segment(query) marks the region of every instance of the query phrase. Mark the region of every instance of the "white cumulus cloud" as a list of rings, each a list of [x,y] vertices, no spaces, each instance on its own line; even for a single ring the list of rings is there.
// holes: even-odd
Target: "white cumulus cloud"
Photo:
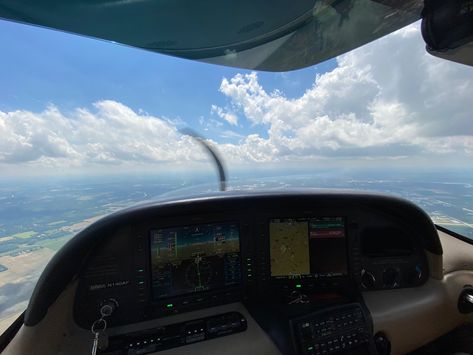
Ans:
[[[238,117],[234,114],[230,112],[226,111],[222,108],[216,105],[212,105],[211,108],[211,113],[215,113],[216,114],[227,122],[232,125],[238,125]]]
[[[422,156],[460,155],[467,160],[473,156],[473,120],[470,99],[473,88],[473,68],[435,58],[425,52],[418,24],[414,24],[372,43],[337,58],[337,65],[333,70],[315,76],[312,86],[297,98],[288,98],[283,94],[284,90],[268,91],[261,85],[257,73],[241,74],[222,79],[219,91],[228,102],[223,107],[211,104],[210,115],[217,115],[220,119],[199,117],[199,125],[216,137],[227,139],[233,143],[214,143],[228,162],[260,163],[341,157],[347,159],[400,159]],[[178,129],[186,124],[184,119],[160,118],[111,100],[102,100],[93,104],[93,108],[79,108],[67,113],[52,104],[40,112],[21,110],[0,113],[0,164],[33,164],[47,166],[131,165],[138,164],[202,161],[206,160],[204,153],[190,138],[180,134]],[[223,121],[231,125],[233,130],[226,129]],[[178,106],[175,117],[179,117]]]
[[[266,138],[256,135],[249,136],[241,146],[251,145],[251,156],[259,160],[306,158],[312,156],[366,156],[384,156],[395,158],[423,153],[456,153],[470,154],[473,141],[473,124],[470,103],[470,94],[473,89],[473,68],[435,58],[426,53],[418,24],[414,24],[377,41],[337,58],[337,67],[329,72],[316,76],[313,86],[298,98],[288,99],[279,91],[267,92],[259,82],[257,73],[239,74],[222,80],[220,90],[230,101],[233,107],[238,108],[246,119],[255,125],[264,125],[269,133]]]
[[[80,166],[90,164],[119,164],[125,162],[131,163],[166,162],[181,160],[196,160],[203,159],[203,155],[190,138],[180,134],[175,126],[167,120],[151,116],[145,113],[139,114],[123,104],[108,99],[94,103],[94,110],[79,108],[68,114],[63,113],[56,106],[49,106],[42,112],[36,113],[25,111],[0,112],[0,134],[3,138],[0,142],[0,163],[15,163],[41,161],[45,163],[57,162],[61,164]]]

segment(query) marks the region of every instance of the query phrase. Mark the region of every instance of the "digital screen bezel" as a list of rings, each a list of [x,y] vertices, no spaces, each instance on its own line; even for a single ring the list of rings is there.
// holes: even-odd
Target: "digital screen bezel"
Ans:
[[[176,299],[188,297],[191,295],[203,295],[203,294],[221,291],[227,289],[241,288],[244,282],[243,277],[244,278],[242,252],[242,236],[240,222],[232,220],[226,221],[216,221],[200,223],[191,223],[181,224],[163,225],[151,228],[148,231],[148,247],[149,275],[148,275],[150,287],[151,299],[152,302],[157,303],[174,298]],[[153,244],[152,237],[152,232],[160,230],[179,228],[186,228],[198,226],[219,225],[236,225],[238,232],[238,245],[239,249],[238,253],[238,257],[240,265],[240,281],[230,285],[222,285],[224,286],[199,291],[187,292],[179,294],[162,297],[158,297],[154,286],[153,285],[153,272],[152,267],[153,267],[152,244]]]
[[[283,282],[289,280],[314,280],[319,279],[342,278],[346,278],[350,277],[350,271],[349,242],[348,229],[347,220],[348,220],[347,216],[333,215],[312,215],[298,216],[270,217],[267,222],[267,230],[268,242],[267,246],[268,250],[269,260],[268,264],[270,280],[274,282],[280,281]],[[284,275],[273,276],[271,269],[271,235],[270,226],[273,220],[304,220],[308,222],[312,219],[316,219],[317,218],[343,218],[344,223],[345,243],[344,242],[345,252],[346,268],[344,274],[332,275],[328,275],[328,273],[312,274],[313,273],[306,274]]]

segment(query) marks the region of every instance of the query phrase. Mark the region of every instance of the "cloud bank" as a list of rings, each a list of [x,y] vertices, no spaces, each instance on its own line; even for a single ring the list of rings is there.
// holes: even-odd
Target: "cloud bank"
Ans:
[[[473,89],[473,68],[441,60],[428,55],[425,51],[418,24],[414,24],[372,43],[337,58],[337,67],[331,71],[316,76],[312,85],[300,97],[289,99],[280,91],[269,92],[260,84],[257,73],[238,74],[230,78],[223,78],[219,90],[228,102],[224,108],[213,104],[209,109],[211,118],[200,118],[200,123],[222,121],[214,126],[221,130],[221,136],[237,139],[236,143],[215,143],[228,161],[246,163],[278,162],[339,157],[347,159],[406,159],[418,156],[434,156],[451,154],[469,159],[473,158],[473,117],[470,102]],[[78,108],[67,114],[52,104],[41,112],[20,110],[0,113],[0,164],[55,166],[74,166],[167,163],[206,160],[204,154],[188,137],[182,136],[172,121],[133,110],[122,103],[110,100],[94,102],[92,109]],[[223,123],[230,126],[234,131],[224,127]]]
[[[114,165],[126,162],[135,163],[168,162],[202,159],[202,154],[198,153],[193,142],[187,136],[182,136],[171,121],[136,112],[117,101],[105,100],[94,103],[94,110],[79,108],[68,114],[64,114],[56,107],[51,105],[42,112],[36,113],[21,110],[10,112],[0,112],[0,136],[5,138],[0,142],[0,162],[11,163],[39,162],[46,165],[56,163],[77,166],[91,164]]]

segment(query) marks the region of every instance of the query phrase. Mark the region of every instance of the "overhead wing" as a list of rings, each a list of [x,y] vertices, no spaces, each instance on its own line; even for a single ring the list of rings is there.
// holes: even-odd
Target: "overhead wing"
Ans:
[[[313,65],[353,49],[396,30],[419,19],[423,4],[422,0],[200,0],[40,0],[0,0],[0,18],[56,29],[115,42],[169,55],[230,66],[270,71],[288,71]]]

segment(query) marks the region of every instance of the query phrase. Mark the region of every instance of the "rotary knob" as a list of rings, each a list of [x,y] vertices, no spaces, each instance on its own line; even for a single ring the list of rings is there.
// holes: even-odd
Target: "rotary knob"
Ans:
[[[371,272],[364,269],[363,269],[361,273],[361,286],[365,289],[370,289],[374,288],[376,283],[376,279],[374,276]]]
[[[383,281],[383,286],[387,288],[395,288],[399,286],[400,282],[400,274],[398,269],[392,268],[388,268],[383,271],[382,277]]]
[[[419,284],[421,281],[423,277],[423,275],[422,268],[418,265],[416,265],[412,270],[411,269],[407,275],[407,277],[409,284],[414,286]]]

